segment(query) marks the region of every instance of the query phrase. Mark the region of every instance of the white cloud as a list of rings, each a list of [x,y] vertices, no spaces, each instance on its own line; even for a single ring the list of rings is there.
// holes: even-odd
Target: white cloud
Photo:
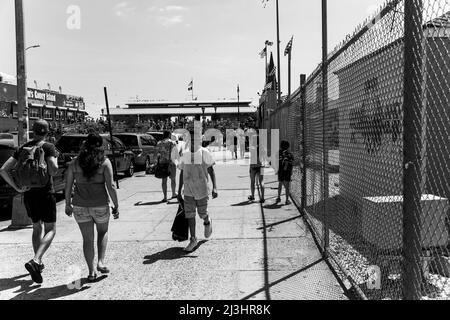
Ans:
[[[180,11],[187,10],[186,8],[181,6],[176,6],[172,5],[170,6],[166,6],[164,9],[167,11]]]
[[[170,27],[181,23],[184,21],[184,17],[179,13],[189,10],[185,7],[176,5],[169,5],[165,6],[160,7],[156,6],[151,6],[147,8],[147,12],[151,14],[159,24],[165,27]]]
[[[180,23],[183,22],[183,18],[181,15],[178,15],[174,16],[161,16],[157,18],[158,22],[165,27],[169,27]]]
[[[133,13],[136,11],[136,7],[132,6],[127,2],[120,2],[113,7],[114,12],[117,16],[122,17]]]

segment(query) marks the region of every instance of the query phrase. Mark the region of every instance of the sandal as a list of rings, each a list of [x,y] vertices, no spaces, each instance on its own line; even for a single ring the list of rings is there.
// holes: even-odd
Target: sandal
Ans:
[[[92,283],[96,282],[97,278],[97,274],[93,274],[95,275],[89,275],[87,278],[88,283]]]
[[[103,274],[107,274],[111,272],[110,271],[107,267],[97,267],[97,271],[98,271]]]

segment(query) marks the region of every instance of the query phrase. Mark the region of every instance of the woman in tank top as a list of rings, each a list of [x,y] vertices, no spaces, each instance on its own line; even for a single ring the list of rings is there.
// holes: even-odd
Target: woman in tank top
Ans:
[[[116,219],[118,218],[118,204],[117,193],[113,183],[113,171],[111,161],[104,156],[103,139],[97,134],[90,134],[85,142],[83,142],[79,155],[69,165],[67,172],[67,177],[65,193],[66,203],[65,213],[70,217],[73,215],[80,228],[83,239],[83,251],[89,270],[88,282],[94,282],[97,277],[95,270],[95,259],[94,240],[95,236],[94,225],[96,226],[97,232],[98,261],[96,270],[103,274],[109,273],[111,271],[105,266],[104,262],[108,238],[108,234],[109,218],[111,213],[110,208],[110,197],[114,205],[113,210],[113,214]]]

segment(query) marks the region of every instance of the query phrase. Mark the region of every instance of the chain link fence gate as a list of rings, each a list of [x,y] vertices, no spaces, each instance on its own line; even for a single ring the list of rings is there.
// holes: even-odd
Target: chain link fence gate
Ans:
[[[450,211],[449,207],[450,191],[450,0],[396,0],[388,2],[375,16],[369,18],[328,56],[326,77],[322,77],[322,65],[306,79],[302,78],[303,85],[298,89],[269,116],[270,129],[280,129],[280,139],[289,141],[296,160],[292,185],[292,198],[305,214],[306,219],[326,256],[342,278],[351,282],[361,298],[369,299],[450,299]]]

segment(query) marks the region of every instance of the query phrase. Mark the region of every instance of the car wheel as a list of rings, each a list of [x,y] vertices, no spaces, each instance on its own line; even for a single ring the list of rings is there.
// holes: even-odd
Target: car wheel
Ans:
[[[134,171],[135,167],[134,161],[131,161],[129,166],[126,172],[125,173],[126,177],[132,177],[134,175]]]

